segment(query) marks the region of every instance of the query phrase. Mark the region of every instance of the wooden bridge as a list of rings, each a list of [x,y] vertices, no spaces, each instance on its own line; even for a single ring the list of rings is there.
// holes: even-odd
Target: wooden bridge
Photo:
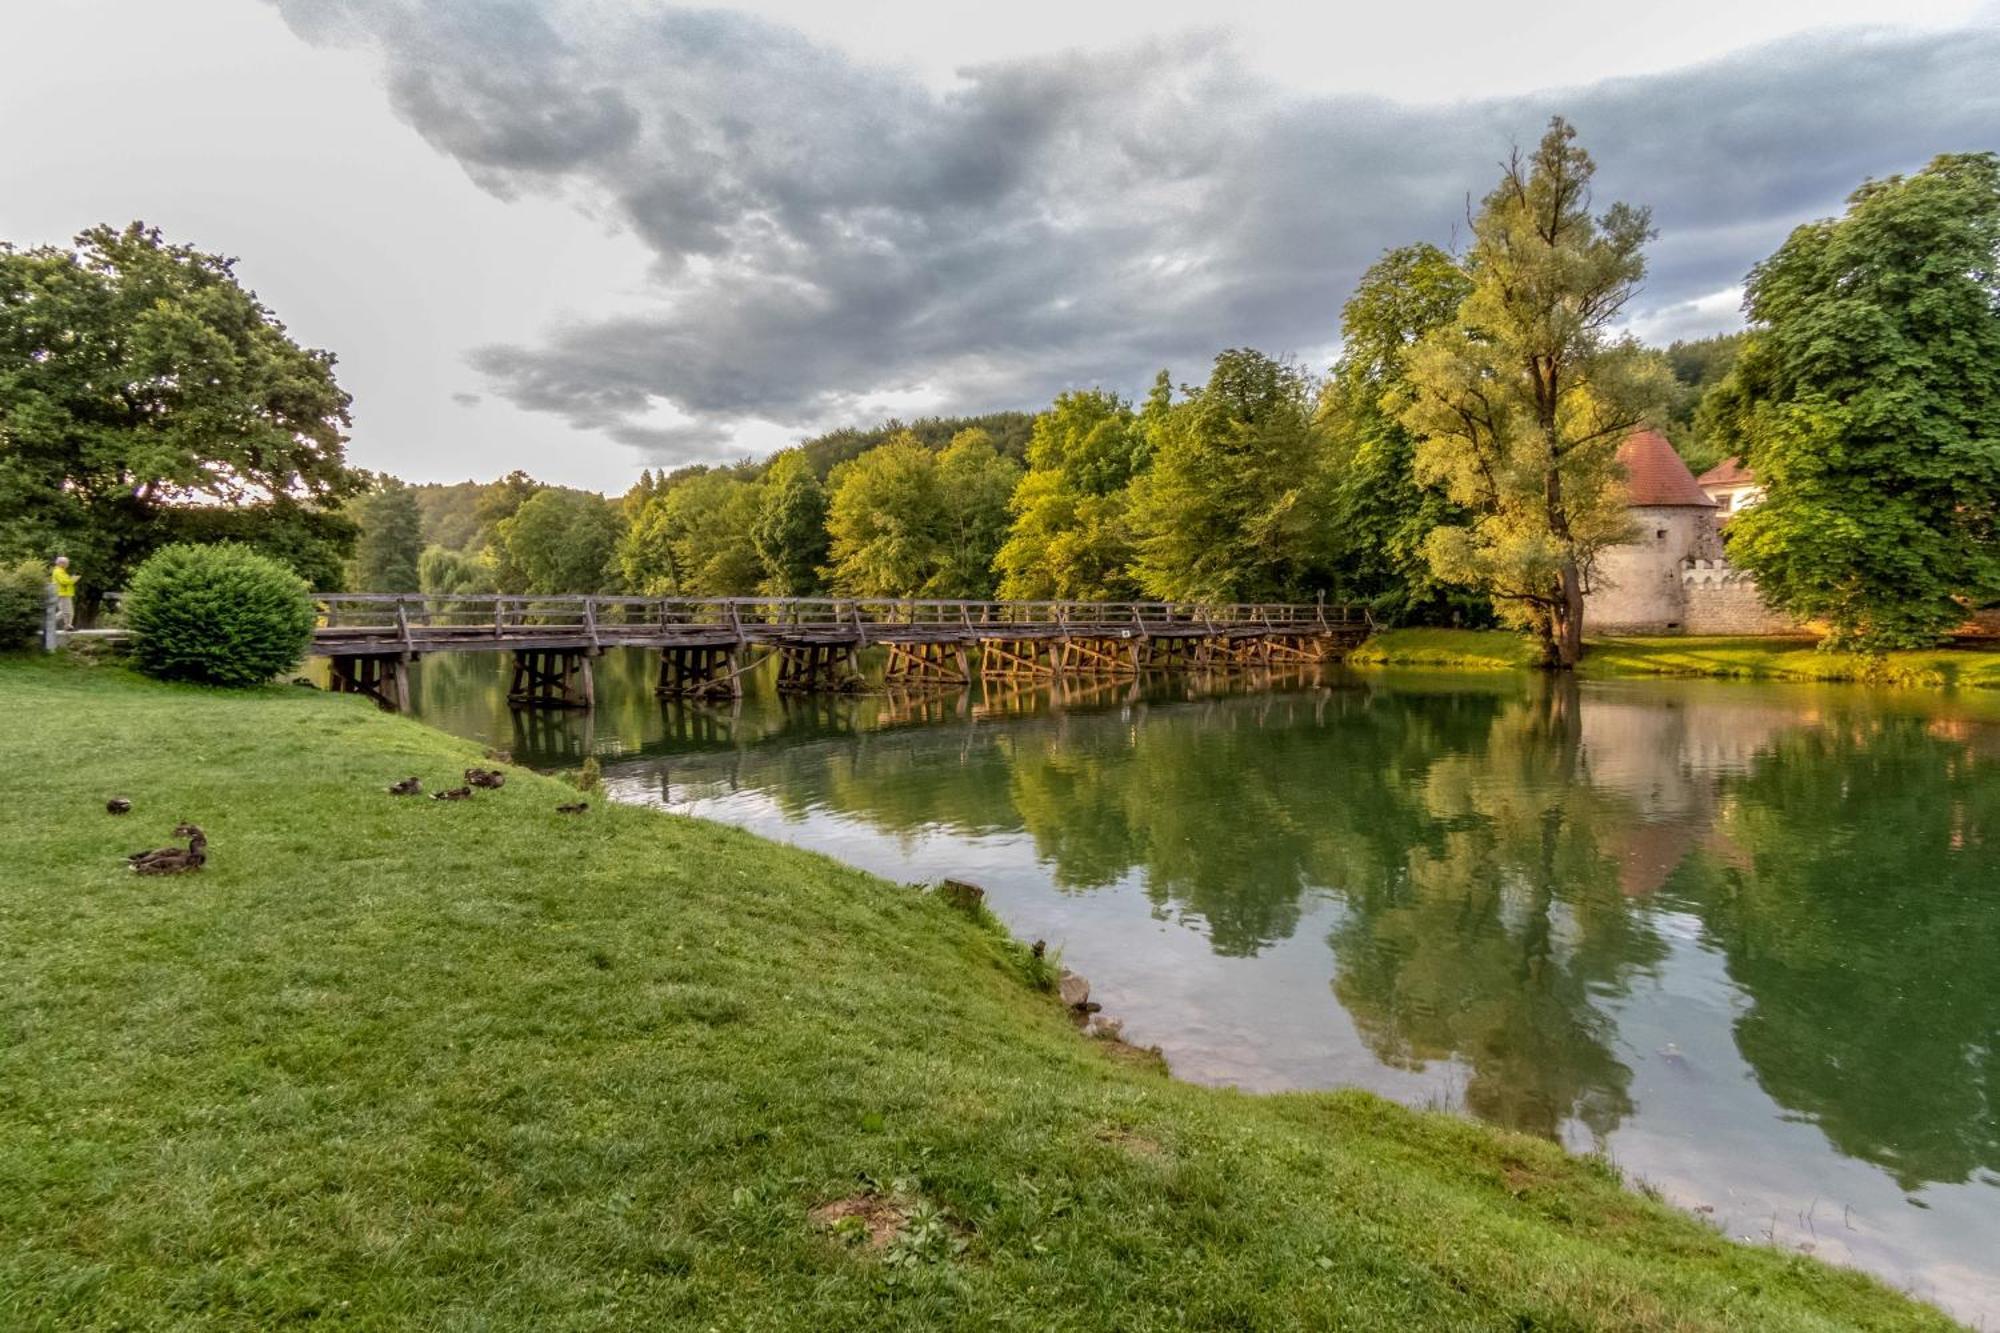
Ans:
[[[1220,671],[1336,660],[1368,634],[1371,622],[1358,608],[1320,603],[1200,605],[1158,602],[967,601],[918,599],[752,598],[699,599],[604,596],[321,594],[312,652],[330,659],[335,690],[367,694],[389,709],[408,708],[409,664],[432,652],[497,651],[513,655],[510,700],[520,705],[589,708],[595,703],[591,660],[609,647],[640,647],[659,652],[658,694],[697,697],[740,697],[744,676],[775,657],[780,690],[801,692],[855,690],[862,681],[856,657],[866,647],[886,649],[885,682],[894,685],[965,685],[976,670],[984,677],[1131,676],[1154,670]]]

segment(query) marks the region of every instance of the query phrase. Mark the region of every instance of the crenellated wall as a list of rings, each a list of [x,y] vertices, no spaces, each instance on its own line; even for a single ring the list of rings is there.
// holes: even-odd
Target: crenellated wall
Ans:
[[[1683,562],[1680,577],[1682,600],[1682,632],[1692,635],[1795,635],[1804,632],[1800,625],[1764,604],[1754,576],[1722,559],[1696,559]]]

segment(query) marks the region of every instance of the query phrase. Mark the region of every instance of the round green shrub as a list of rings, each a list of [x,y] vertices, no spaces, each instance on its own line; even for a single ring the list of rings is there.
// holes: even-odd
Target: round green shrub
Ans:
[[[176,544],[162,548],[143,563],[130,580],[124,608],[127,625],[135,637],[133,655],[140,669],[156,677],[239,687],[261,684],[297,665],[309,645],[315,615],[308,587],[289,567],[242,544],[226,542],[206,545]]]
[[[35,561],[24,561],[13,565],[0,566],[0,650],[20,648],[39,641],[44,624],[48,579],[47,567]]]

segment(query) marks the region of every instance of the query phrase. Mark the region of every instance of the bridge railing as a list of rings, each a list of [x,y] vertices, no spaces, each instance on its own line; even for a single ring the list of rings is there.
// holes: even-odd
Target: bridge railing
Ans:
[[[586,640],[700,627],[739,633],[752,629],[821,633],[905,629],[956,629],[975,634],[1011,628],[1133,634],[1196,628],[1223,630],[1254,628],[1305,633],[1366,628],[1366,615],[1359,608],[1321,603],[1089,602],[1085,601],[850,598],[694,598],[603,595],[333,593],[317,596],[318,633],[322,638],[391,639],[409,643],[483,635],[498,637],[574,636]]]

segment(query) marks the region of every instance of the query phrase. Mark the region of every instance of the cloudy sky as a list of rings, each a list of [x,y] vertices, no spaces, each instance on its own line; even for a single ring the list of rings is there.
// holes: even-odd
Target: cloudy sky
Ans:
[[[1216,349],[1248,344],[1322,365],[1334,350],[1339,306],[1360,270],[1385,248],[1424,238],[1449,245],[1511,144],[1532,142],[1552,112],[1570,116],[1600,164],[1599,197],[1651,205],[1660,233],[1634,327],[1655,340],[1735,326],[1741,276],[1800,220],[1831,213],[1862,178],[1914,168],[1939,151],[2000,148],[2000,5],[1987,0],[1696,0],[1619,6],[1616,24],[1587,0],[1304,7],[1281,0],[1021,0],[972,6],[929,0],[776,0],[704,10],[629,0],[66,0],[9,13],[7,71],[0,90],[0,239],[59,242],[90,223],[141,218],[240,261],[239,273],[307,344],[333,349],[356,402],[352,458],[413,479],[449,480],[523,467],[550,479],[621,490],[641,467],[760,453],[825,427],[942,411],[1038,406],[1070,384],[1140,390],[1160,366],[1197,380]]]

